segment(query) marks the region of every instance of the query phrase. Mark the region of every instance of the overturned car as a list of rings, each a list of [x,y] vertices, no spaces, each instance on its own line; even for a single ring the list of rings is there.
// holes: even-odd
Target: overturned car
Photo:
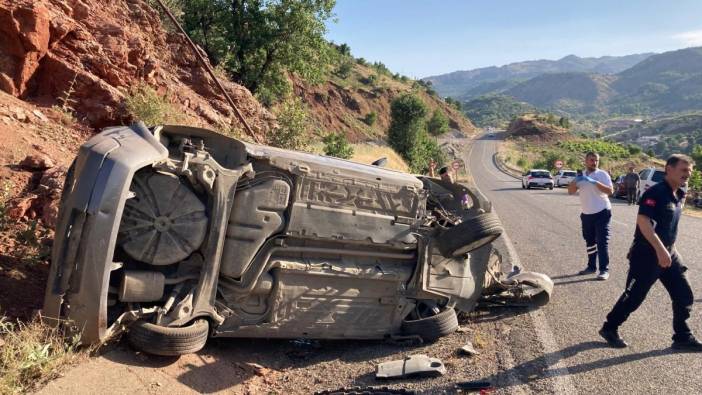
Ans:
[[[158,355],[177,355],[201,350],[208,337],[234,337],[364,339],[415,337],[430,341],[457,329],[456,310],[471,311],[481,296],[492,251],[491,244],[503,230],[488,201],[472,188],[342,160],[242,142],[207,130],[180,126],[160,126],[149,129],[142,124],[107,129],[84,144],[69,171],[62,198],[43,313],[80,333],[84,343],[101,342],[125,330],[130,342],[137,348]]]

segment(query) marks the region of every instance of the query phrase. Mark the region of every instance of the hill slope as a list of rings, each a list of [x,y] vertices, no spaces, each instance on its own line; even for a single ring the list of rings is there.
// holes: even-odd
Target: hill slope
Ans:
[[[410,79],[402,80],[386,74],[378,73],[371,67],[355,64],[348,77],[344,78],[333,76],[328,82],[314,86],[294,78],[294,91],[307,105],[316,133],[342,132],[353,142],[384,139],[390,124],[390,106],[393,99],[406,92],[412,92],[419,96],[427,106],[431,114],[434,110],[439,109],[448,117],[450,127],[465,134],[473,134],[476,129],[470,120],[458,110],[448,104],[439,97]],[[375,122],[371,125],[365,124],[364,119],[370,112],[377,115]]]

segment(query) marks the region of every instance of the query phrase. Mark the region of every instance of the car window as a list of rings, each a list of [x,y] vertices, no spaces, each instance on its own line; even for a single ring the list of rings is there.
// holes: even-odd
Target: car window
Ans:
[[[576,175],[576,173],[574,172],[565,172],[564,171],[563,176],[570,177],[575,177]]]
[[[640,179],[645,180],[647,179],[648,175],[650,172],[650,170],[646,169],[647,170],[643,170],[640,174]]]
[[[663,181],[665,174],[663,171],[658,170],[657,169],[653,175],[652,180],[652,181],[657,183]]]
[[[550,173],[546,172],[533,172],[532,175],[537,178],[546,178],[550,176]]]

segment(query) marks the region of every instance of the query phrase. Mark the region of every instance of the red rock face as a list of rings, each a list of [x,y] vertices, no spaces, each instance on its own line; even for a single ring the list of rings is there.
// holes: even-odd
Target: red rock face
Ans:
[[[217,90],[202,66],[198,62],[182,36],[165,32],[157,13],[142,0],[114,0],[107,2],[99,0],[0,0],[0,89],[14,96],[48,104],[62,104],[61,99],[70,91],[71,107],[78,118],[94,128],[132,121],[125,111],[124,100],[130,88],[147,83],[174,104],[175,111],[186,116],[191,124],[202,126],[220,126],[237,122],[223,95]],[[227,81],[222,82],[247,120],[259,135],[265,135],[274,125],[274,117],[260,105],[245,88]]]

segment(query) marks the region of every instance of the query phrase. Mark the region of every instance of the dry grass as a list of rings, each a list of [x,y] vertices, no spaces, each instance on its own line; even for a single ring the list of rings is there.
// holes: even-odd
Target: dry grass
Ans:
[[[354,154],[350,160],[356,162],[366,164],[370,164],[374,161],[382,157],[386,157],[388,160],[386,167],[387,168],[403,172],[409,172],[409,167],[400,156],[399,154],[387,146],[384,146],[372,144],[353,144]]]
[[[689,204],[687,204],[684,209],[683,213],[685,214],[693,217],[702,218],[702,209],[694,207]]]
[[[85,353],[77,352],[78,338],[66,339],[58,328],[52,327],[38,318],[28,323],[16,322],[11,322],[4,317],[0,317],[0,394],[15,394],[26,393],[49,380],[56,377],[61,369],[69,364],[77,362]]]

